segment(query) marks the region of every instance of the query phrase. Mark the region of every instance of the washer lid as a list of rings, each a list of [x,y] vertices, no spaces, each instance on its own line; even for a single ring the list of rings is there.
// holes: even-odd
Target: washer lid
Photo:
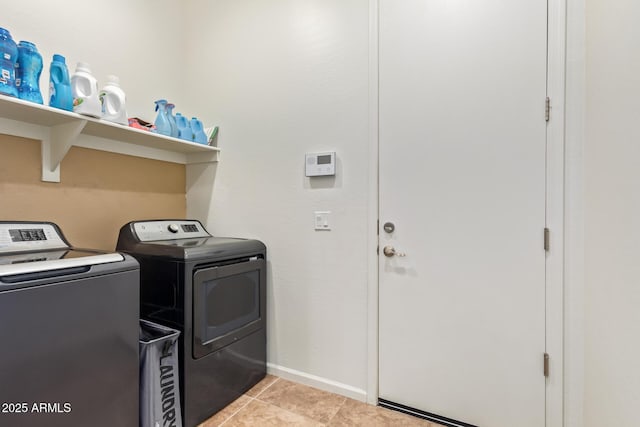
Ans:
[[[78,267],[86,267],[94,265],[124,261],[123,255],[116,253],[106,253],[81,249],[74,249],[67,248],[59,250],[54,250],[38,252],[25,252],[0,255],[0,277],[11,276],[30,273],[34,273]]]

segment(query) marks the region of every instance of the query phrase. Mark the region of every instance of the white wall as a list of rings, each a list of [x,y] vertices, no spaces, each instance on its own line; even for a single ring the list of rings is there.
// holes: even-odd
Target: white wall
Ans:
[[[369,179],[368,122],[368,0],[284,0],[275,2],[223,0],[218,1],[192,0],[188,11],[189,23],[187,32],[192,48],[185,68],[189,70],[192,102],[220,127],[219,142],[222,154],[216,173],[212,203],[197,211],[209,211],[208,224],[213,234],[254,237],[263,240],[268,248],[269,267],[268,296],[268,361],[277,372],[304,380],[327,386],[335,382],[339,391],[362,398],[367,385],[367,227]],[[304,178],[304,153],[329,150],[337,151],[338,164],[336,178]],[[313,231],[313,210],[331,210],[332,231]],[[188,196],[191,204],[198,203],[193,193]]]
[[[183,60],[186,55],[183,26],[183,9],[178,2],[167,0],[121,0],[99,1],[69,0],[61,1],[39,0],[22,0],[3,3],[0,26],[9,30],[17,44],[20,39],[34,42],[43,57],[44,66],[39,85],[46,103],[48,103],[49,67],[54,52],[65,56],[70,75],[74,72],[78,61],[89,63],[93,74],[98,80],[99,89],[105,84],[107,74],[117,75],[126,94],[128,115],[141,117],[150,121],[155,121],[154,100],[167,97],[177,104],[176,110],[187,109],[189,114],[195,114],[184,95],[185,82]]]
[[[640,399],[640,121],[640,4],[635,0],[587,0],[586,136],[585,197],[585,427],[603,426],[630,427],[638,425],[638,406]]]

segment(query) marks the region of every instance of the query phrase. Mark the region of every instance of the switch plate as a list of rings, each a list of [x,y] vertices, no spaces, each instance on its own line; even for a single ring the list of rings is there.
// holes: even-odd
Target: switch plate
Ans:
[[[315,230],[330,230],[330,222],[329,224],[330,211],[314,211],[314,218]]]

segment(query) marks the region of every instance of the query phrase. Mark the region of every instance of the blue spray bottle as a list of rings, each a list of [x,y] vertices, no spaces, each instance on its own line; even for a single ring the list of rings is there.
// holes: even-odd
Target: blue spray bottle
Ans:
[[[167,108],[166,110],[167,100],[162,99],[155,101],[156,106],[155,109],[158,113],[154,124],[156,127],[155,132],[167,136],[171,136],[171,126],[169,120],[167,116]]]
[[[179,138],[179,133],[176,122],[176,118],[173,113],[173,109],[175,108],[175,105],[171,103],[166,104],[167,118],[168,118],[170,125],[171,129],[171,133],[170,136],[175,138]]]

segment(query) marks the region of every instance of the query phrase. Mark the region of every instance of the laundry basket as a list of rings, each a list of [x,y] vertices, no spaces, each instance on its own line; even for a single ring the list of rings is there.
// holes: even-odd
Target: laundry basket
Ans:
[[[140,358],[140,427],[161,427],[167,425],[182,427],[182,421],[180,401],[178,361],[178,343],[179,331],[151,322],[140,319],[140,328],[139,350]]]

